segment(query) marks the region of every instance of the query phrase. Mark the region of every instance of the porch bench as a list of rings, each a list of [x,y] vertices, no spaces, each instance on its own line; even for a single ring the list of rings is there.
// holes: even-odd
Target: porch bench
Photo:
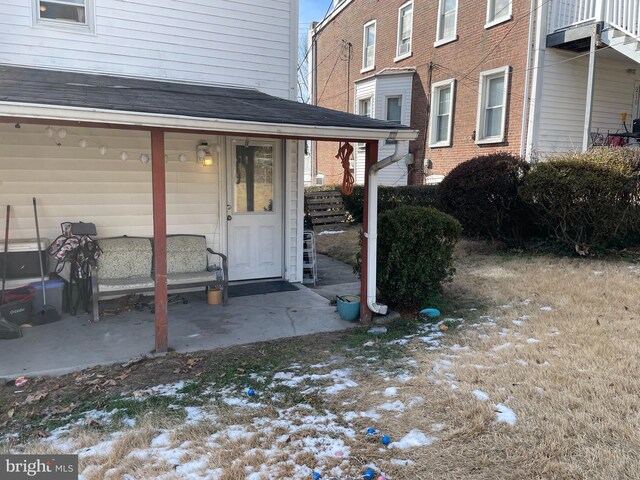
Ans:
[[[106,297],[113,298],[133,294],[153,293],[155,287],[153,267],[153,238],[123,236],[96,240],[102,252],[96,268],[92,273],[93,301],[93,321],[99,320],[98,300]],[[167,239],[167,285],[169,293],[202,287],[208,288],[221,287],[223,291],[223,305],[228,304],[228,270],[226,256],[207,247],[205,237],[198,235],[169,235]],[[209,262],[209,255],[216,255],[220,257],[220,266],[212,266]]]

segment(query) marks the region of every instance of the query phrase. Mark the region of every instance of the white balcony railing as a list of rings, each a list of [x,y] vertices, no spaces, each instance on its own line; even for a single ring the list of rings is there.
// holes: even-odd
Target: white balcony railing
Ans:
[[[640,0],[552,0],[549,22],[549,33],[565,28],[588,22],[603,21],[626,34],[640,39]]]

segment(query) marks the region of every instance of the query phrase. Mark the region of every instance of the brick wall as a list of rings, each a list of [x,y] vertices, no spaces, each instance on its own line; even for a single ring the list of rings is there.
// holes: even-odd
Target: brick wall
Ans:
[[[488,29],[484,28],[487,7],[485,0],[469,1],[459,0],[457,27],[458,40],[435,48],[438,0],[414,0],[412,49],[413,55],[397,63],[393,61],[396,51],[398,8],[407,0],[354,0],[316,35],[317,53],[317,104],[325,107],[354,112],[354,81],[368,76],[384,68],[415,67],[411,127],[420,131],[418,139],[409,145],[415,161],[409,172],[409,184],[423,184],[425,174],[446,174],[461,162],[478,155],[501,150],[519,154],[520,145],[529,19],[529,0],[513,0],[512,13],[513,19]],[[505,132],[505,140],[502,144],[477,145],[471,137],[476,127],[480,72],[509,65],[510,69]],[[431,83],[452,78],[456,78],[451,147],[425,148],[425,130],[429,117],[430,78],[430,62],[432,66]],[[324,141],[316,146],[317,170],[325,174],[325,183],[338,183],[342,177],[340,165],[334,157],[338,146]],[[364,24],[373,19],[377,20],[376,35],[375,70],[361,75]],[[431,160],[433,168],[428,171],[425,166],[425,158]]]

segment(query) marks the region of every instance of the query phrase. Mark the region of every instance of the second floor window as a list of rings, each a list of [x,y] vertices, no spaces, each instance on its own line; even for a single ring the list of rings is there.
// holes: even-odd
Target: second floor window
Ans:
[[[375,66],[375,54],[376,32],[376,21],[372,21],[367,23],[364,27],[363,50],[363,64],[362,69],[366,71],[367,70],[372,70]]]
[[[396,61],[411,55],[412,29],[413,6],[413,2],[411,1],[401,6],[399,10],[398,21],[398,33]]]
[[[477,134],[476,143],[499,143],[504,141],[508,84],[508,77],[509,67],[504,67],[481,73],[477,125]]]
[[[402,96],[391,96],[386,98],[386,109],[385,118],[387,121],[400,124],[402,117]],[[397,140],[386,140],[384,144],[395,144]]]
[[[488,28],[492,26],[506,21],[511,19],[512,11],[511,12],[512,0],[488,0],[487,9],[487,14],[485,28]]]
[[[358,105],[358,115],[369,117],[372,117],[371,104],[371,98],[364,98],[359,100]]]
[[[453,102],[455,79],[450,79],[443,81],[434,83],[432,89],[431,118],[430,147],[442,147],[451,145],[451,138]]]
[[[38,20],[48,20],[66,22],[87,25],[86,0],[37,0]]]
[[[456,25],[458,0],[440,0],[439,5],[439,11],[437,27],[437,31],[436,46],[445,43],[452,41],[456,39]]]

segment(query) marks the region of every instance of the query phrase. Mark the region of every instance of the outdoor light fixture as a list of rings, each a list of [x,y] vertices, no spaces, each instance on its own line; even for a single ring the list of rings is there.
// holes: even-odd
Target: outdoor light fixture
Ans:
[[[197,147],[197,157],[199,162],[204,166],[213,166],[213,161],[212,150],[217,150],[217,146],[209,146],[208,143],[203,141]]]

